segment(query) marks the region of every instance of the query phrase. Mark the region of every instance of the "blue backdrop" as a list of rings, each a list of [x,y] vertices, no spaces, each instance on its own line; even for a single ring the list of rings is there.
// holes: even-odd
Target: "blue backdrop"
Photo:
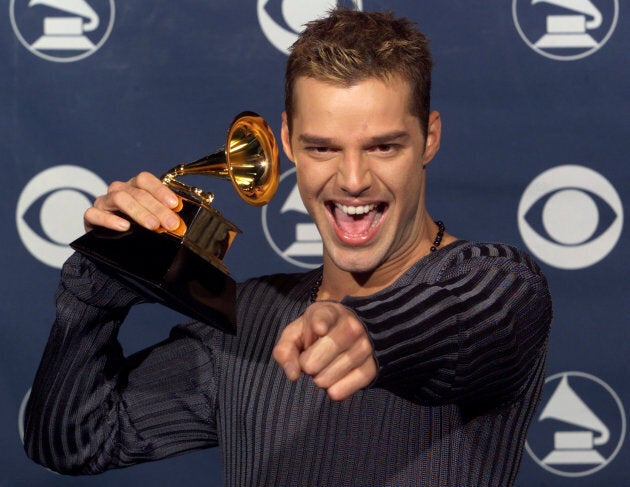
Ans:
[[[364,1],[354,5],[363,10],[389,9],[415,20],[430,37],[435,60],[433,108],[441,111],[444,129],[442,149],[428,169],[428,206],[432,215],[445,221],[448,230],[460,238],[508,242],[525,248],[539,260],[550,282],[555,311],[543,400],[531,426],[518,486],[628,485],[630,450],[626,436],[630,389],[628,382],[628,242],[623,232],[625,202],[628,198],[630,111],[629,72],[630,14],[620,0],[410,0]],[[3,233],[0,348],[0,486],[221,485],[219,451],[209,450],[88,478],[61,477],[33,463],[22,453],[21,414],[53,317],[53,296],[62,262],[69,254],[67,244],[82,232],[82,210],[115,179],[126,179],[145,168],[158,174],[180,162],[195,160],[221,146],[231,119],[243,109],[259,112],[279,135],[286,50],[302,24],[338,2],[307,0],[242,0],[123,2],[112,0],[3,0],[0,4],[0,146]],[[321,245],[296,195],[292,165],[282,157],[283,176],[276,198],[263,210],[245,205],[227,182],[215,180],[204,183],[217,193],[216,207],[246,232],[238,237],[225,261],[236,279],[280,271],[297,271],[321,262]],[[134,310],[123,329],[123,345],[131,352],[163,338],[182,317],[161,307],[145,305]]]

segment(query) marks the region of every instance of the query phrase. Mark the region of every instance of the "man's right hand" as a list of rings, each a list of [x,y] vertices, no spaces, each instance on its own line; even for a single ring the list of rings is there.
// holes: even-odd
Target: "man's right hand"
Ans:
[[[111,183],[106,194],[96,198],[94,205],[87,210],[84,215],[84,223],[86,231],[98,226],[120,231],[128,230],[130,226],[129,220],[119,216],[122,214],[144,227],[151,230],[157,230],[161,227],[171,231],[175,230],[180,226],[181,220],[176,212],[179,208],[180,201],[176,194],[151,173],[147,172],[142,172],[126,182],[116,181]]]

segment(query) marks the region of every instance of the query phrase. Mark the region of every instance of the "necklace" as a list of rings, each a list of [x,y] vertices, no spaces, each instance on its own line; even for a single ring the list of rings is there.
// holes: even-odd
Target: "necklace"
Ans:
[[[438,227],[438,231],[431,247],[430,248],[430,252],[436,252],[441,243],[445,230],[445,224],[440,220],[435,222]],[[313,303],[317,300],[317,298],[323,279],[323,273],[320,273],[310,292],[310,302]]]
[[[439,220],[435,222],[438,227],[438,231],[434,240],[433,244],[430,248],[430,252],[435,252],[441,243],[444,234],[445,228],[443,221]]]

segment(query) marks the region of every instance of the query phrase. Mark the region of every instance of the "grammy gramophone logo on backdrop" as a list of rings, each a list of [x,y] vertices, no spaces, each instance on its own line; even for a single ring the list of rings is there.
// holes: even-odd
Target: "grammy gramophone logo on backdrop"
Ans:
[[[623,405],[617,394],[607,383],[592,375],[580,372],[563,372],[547,378],[544,388],[538,415],[533,418],[525,448],[534,461],[547,471],[564,477],[580,477],[592,474],[606,467],[616,456],[624,443],[626,427],[626,419]]]
[[[265,236],[270,247],[285,261],[298,267],[309,269],[318,267],[322,264],[323,246],[321,238],[316,226],[312,221],[300,197],[297,185],[295,168],[291,168],[280,176],[278,192],[275,198],[266,206],[262,208],[262,225]]]
[[[271,44],[277,49],[287,55],[289,48],[295,41],[307,22],[322,17],[330,10],[339,5],[343,5],[358,10],[362,10],[363,0],[311,0],[307,2],[302,0],[257,0],[257,11],[260,27]]]
[[[619,12],[619,0],[513,0],[512,9],[513,18],[517,31],[525,43],[536,52],[546,57],[557,60],[575,60],[583,58],[599,50],[613,34],[618,20]]]
[[[113,0],[10,0],[10,19],[15,34],[23,46],[38,57],[55,62],[69,62],[81,60],[96,52],[107,40],[113,27],[115,15],[115,5]]]

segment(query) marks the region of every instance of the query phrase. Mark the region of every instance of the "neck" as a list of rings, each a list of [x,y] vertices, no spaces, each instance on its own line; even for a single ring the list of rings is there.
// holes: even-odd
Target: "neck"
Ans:
[[[340,300],[347,296],[367,296],[387,287],[397,280],[409,267],[422,258],[437,250],[441,247],[455,240],[455,238],[445,233],[443,223],[431,221],[425,233],[432,237],[425,237],[418,247],[418,251],[393,259],[389,260],[375,269],[370,271],[359,273],[345,271],[334,264],[329,256],[325,252],[322,280],[312,294],[319,300]]]

